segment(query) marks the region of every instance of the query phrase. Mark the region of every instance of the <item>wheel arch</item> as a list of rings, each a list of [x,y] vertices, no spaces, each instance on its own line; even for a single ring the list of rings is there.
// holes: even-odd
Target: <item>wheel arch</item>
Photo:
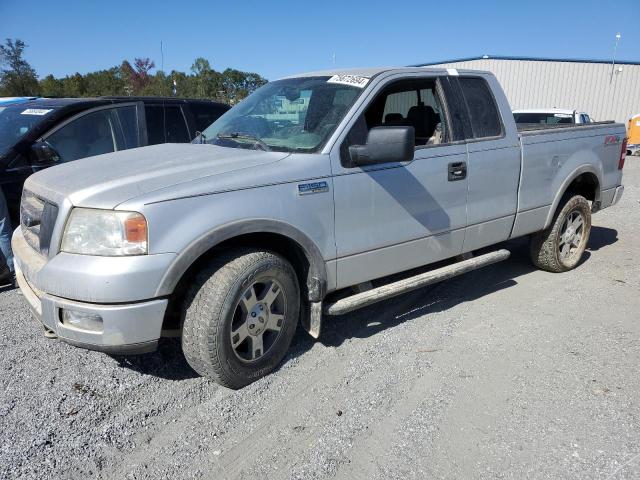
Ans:
[[[551,224],[555,214],[562,200],[566,193],[571,191],[581,195],[593,202],[593,210],[596,211],[600,202],[601,188],[600,176],[597,170],[591,165],[582,165],[570,173],[561,185],[557,192],[546,219],[544,227],[546,230]]]
[[[245,221],[228,224],[202,235],[181,252],[164,275],[156,293],[157,297],[173,295],[178,285],[189,272],[218,249],[227,246],[245,245],[272,250],[284,256],[295,268],[300,280],[306,299],[312,302],[320,302],[326,293],[327,277],[325,262],[318,247],[307,235],[289,224],[271,219],[253,219]]]

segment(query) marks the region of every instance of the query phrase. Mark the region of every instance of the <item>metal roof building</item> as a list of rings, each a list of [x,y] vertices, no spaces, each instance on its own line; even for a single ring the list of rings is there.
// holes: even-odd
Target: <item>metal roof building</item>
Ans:
[[[485,70],[494,73],[502,85],[513,109],[557,107],[587,112],[596,120],[614,120],[625,124],[631,116],[640,112],[640,62],[616,61],[612,75],[612,62],[600,60],[563,59],[493,56],[484,56],[421,64],[414,66],[434,66],[450,68]]]

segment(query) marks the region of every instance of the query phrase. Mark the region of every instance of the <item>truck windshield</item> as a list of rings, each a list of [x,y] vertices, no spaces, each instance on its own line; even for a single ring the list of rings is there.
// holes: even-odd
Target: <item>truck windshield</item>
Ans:
[[[514,113],[514,118],[517,124],[569,124],[574,123],[574,117],[572,114],[556,113],[527,113],[524,112],[520,113]]]
[[[45,119],[54,109],[53,107],[31,108],[24,105],[11,105],[13,106],[0,107],[0,156],[2,156],[30,130]]]
[[[314,153],[319,150],[336,128],[361,91],[363,80],[354,85],[336,77],[322,76],[287,79],[271,82],[256,91],[222,116],[204,131],[202,137],[196,140],[227,147],[257,149],[272,151]]]

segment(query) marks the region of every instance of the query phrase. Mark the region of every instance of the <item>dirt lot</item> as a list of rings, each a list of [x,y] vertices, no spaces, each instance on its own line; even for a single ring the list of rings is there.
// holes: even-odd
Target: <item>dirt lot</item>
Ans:
[[[571,273],[551,274],[535,270],[529,263],[525,239],[507,243],[513,254],[510,260],[349,316],[327,319],[325,331],[318,343],[299,333],[292,352],[278,372],[240,391],[230,391],[195,376],[181,355],[176,342],[166,341],[157,353],[124,359],[78,349],[44,337],[16,291],[0,290],[0,478],[184,478],[309,479],[546,478],[607,479],[640,478],[640,286],[638,253],[640,245],[640,159],[632,156],[625,167],[626,192],[620,205],[595,216],[590,246],[583,263]]]

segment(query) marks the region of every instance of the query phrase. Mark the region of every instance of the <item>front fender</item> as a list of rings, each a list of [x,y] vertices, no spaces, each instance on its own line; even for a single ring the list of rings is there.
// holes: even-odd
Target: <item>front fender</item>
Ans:
[[[201,236],[188,245],[177,257],[165,274],[156,292],[157,297],[166,296],[171,294],[182,277],[195,261],[208,251],[225,241],[245,234],[270,233],[285,236],[299,245],[303,251],[309,263],[309,271],[307,283],[309,301],[318,302],[322,300],[326,291],[327,280],[326,265],[319,249],[309,237],[291,225],[277,220],[269,219],[249,219],[225,224]]]

